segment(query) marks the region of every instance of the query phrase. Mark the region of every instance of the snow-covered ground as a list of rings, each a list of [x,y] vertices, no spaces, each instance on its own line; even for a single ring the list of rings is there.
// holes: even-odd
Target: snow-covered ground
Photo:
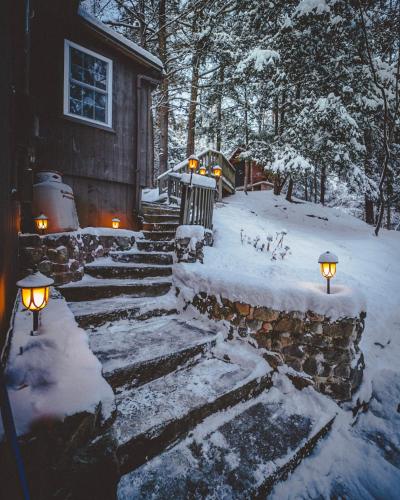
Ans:
[[[290,203],[268,191],[235,194],[214,210],[215,247],[206,249],[204,264],[175,264],[174,279],[188,296],[199,290],[216,292],[235,300],[285,309],[304,310],[308,308],[336,317],[355,313],[364,308],[367,312],[366,326],[360,346],[365,356],[366,366],[362,386],[353,399],[369,402],[369,411],[354,419],[350,409],[338,409],[339,413],[329,437],[320,444],[316,452],[309,458],[283,483],[275,489],[275,498],[309,498],[339,496],[355,498],[399,498],[400,486],[400,261],[400,232],[381,230],[379,237],[374,236],[372,227],[338,209],[326,208],[310,203]],[[328,249],[339,257],[337,275],[332,281],[332,295],[326,295],[324,281],[319,272],[318,257]],[[276,243],[282,235],[285,231],[282,247],[275,254],[277,260],[271,260]],[[270,242],[270,252],[265,251]],[[280,253],[286,253],[282,261]]]

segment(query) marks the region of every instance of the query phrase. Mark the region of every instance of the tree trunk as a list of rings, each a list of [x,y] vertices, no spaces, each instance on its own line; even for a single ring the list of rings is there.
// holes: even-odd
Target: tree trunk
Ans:
[[[216,142],[216,150],[221,152],[222,142],[222,100],[223,96],[222,92],[223,90],[224,74],[224,68],[222,65],[219,71],[219,85],[218,89],[217,112],[217,119]]]
[[[169,153],[168,149],[169,135],[169,82],[167,72],[167,35],[165,26],[166,22],[166,0],[160,0],[159,7],[159,30],[158,37],[160,58],[163,63],[166,74],[163,79],[161,85],[161,103],[158,110],[159,114],[160,139],[159,162],[159,168],[160,174],[164,172],[168,169],[168,159]]]
[[[293,184],[293,180],[291,176],[289,178],[288,191],[287,189],[286,199],[287,201],[292,202]]]
[[[314,203],[317,203],[317,173],[315,169],[314,168],[313,181],[313,191]]]
[[[197,48],[193,56],[192,63],[193,68],[192,72],[191,87],[189,108],[188,119],[188,124],[187,145],[186,152],[188,157],[195,153],[195,137],[196,115],[197,107],[198,89],[199,77],[200,61],[201,57],[199,48]]]
[[[245,163],[244,180],[244,191],[247,195],[248,178],[249,169],[248,165],[248,161],[246,158]]]
[[[364,142],[366,149],[366,155],[364,163],[364,168],[365,174],[368,178],[372,172],[371,164],[372,154],[372,133],[370,129],[366,129],[364,132]],[[365,219],[366,223],[370,224],[374,224],[375,219],[374,216],[374,202],[369,193],[365,193]]]
[[[279,132],[279,100],[277,95],[275,98],[274,111],[273,109],[274,123],[274,135],[277,136],[278,136]]]
[[[308,177],[309,176],[305,175],[304,187],[304,191],[305,201],[308,201]]]
[[[323,206],[325,203],[326,183],[326,167],[324,166],[321,167],[320,187],[320,202]]]

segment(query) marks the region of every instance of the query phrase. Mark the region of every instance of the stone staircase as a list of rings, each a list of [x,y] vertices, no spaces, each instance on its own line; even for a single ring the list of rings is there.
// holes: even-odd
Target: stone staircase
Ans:
[[[84,280],[59,287],[79,323],[88,333],[91,348],[103,365],[103,374],[115,391],[117,411],[111,429],[120,474],[124,475],[119,486],[119,498],[186,498],[193,492],[193,498],[203,498],[202,491],[220,490],[222,482],[230,487],[234,498],[265,491],[297,466],[300,460],[311,451],[320,437],[330,429],[331,417],[318,421],[280,402],[281,418],[278,425],[274,420],[277,410],[276,401],[264,399],[272,385],[272,372],[261,356],[257,355],[246,345],[233,345],[223,341],[219,333],[221,326],[214,322],[194,320],[189,314],[177,315],[176,297],[172,286],[173,240],[179,219],[178,209],[154,204],[144,205],[143,239],[138,239],[136,249],[115,252],[86,266]],[[243,449],[243,456],[238,462],[243,469],[251,472],[255,458],[250,456],[253,440],[276,441],[280,444],[256,448],[265,465],[261,472],[266,480],[256,482],[249,472],[247,478],[231,482],[231,475],[239,474],[233,462],[229,465],[229,453],[221,454],[211,434],[204,434],[204,447],[199,448],[191,433],[205,424],[203,420],[212,418],[217,422],[217,431],[225,436],[225,443],[232,433],[242,445],[232,442],[232,447]],[[295,425],[289,434],[287,428],[293,421]],[[223,471],[220,476],[209,471]]]

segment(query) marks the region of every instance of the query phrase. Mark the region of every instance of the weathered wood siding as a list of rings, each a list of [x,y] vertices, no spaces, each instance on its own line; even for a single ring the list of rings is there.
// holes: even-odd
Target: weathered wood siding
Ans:
[[[49,10],[52,16],[58,16],[46,1],[46,9],[38,12],[33,20],[33,45],[32,63],[35,68],[35,77],[32,83],[35,94],[35,112],[39,119],[38,155],[37,162],[38,168],[59,170],[64,176],[65,182],[71,185],[74,191],[81,226],[109,225],[112,217],[116,215],[120,217],[124,227],[135,227],[135,212],[139,204],[139,191],[136,184],[146,185],[147,172],[137,171],[138,146],[137,107],[137,94],[138,75],[147,70],[113,47],[98,35],[92,32],[76,14],[66,12],[49,22]],[[63,116],[64,38],[111,59],[113,63],[113,130],[106,130]],[[139,130],[147,134],[149,108],[140,112],[141,120]],[[150,155],[145,149],[138,157]],[[147,168],[151,170],[152,164],[146,161]],[[153,147],[147,141],[146,148]],[[149,103],[147,95],[145,106]]]

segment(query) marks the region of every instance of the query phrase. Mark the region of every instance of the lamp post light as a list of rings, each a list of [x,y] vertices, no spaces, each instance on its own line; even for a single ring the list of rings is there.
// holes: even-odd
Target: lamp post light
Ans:
[[[222,199],[222,169],[219,165],[215,165],[212,169],[212,172],[215,177],[216,177],[218,190],[218,201],[221,201]]]
[[[199,164],[199,160],[197,156],[195,155],[190,155],[188,159],[188,167],[191,173],[190,180],[190,185],[192,185],[192,178],[193,174],[198,168]]]
[[[34,218],[36,229],[42,233],[43,235],[48,226],[48,218],[46,215],[42,214]]]
[[[47,277],[38,271],[21,280],[16,283],[19,288],[21,288],[21,292],[22,302],[26,309],[32,311],[33,315],[33,328],[31,335],[38,335],[39,319],[39,311],[47,305],[49,298],[49,288],[54,282],[53,280]]]
[[[198,173],[203,176],[207,174],[207,170],[205,166],[206,165],[201,165],[199,168],[199,169]]]
[[[335,276],[336,272],[336,266],[338,262],[338,256],[328,251],[320,255],[318,262],[320,264],[320,268],[322,276],[327,279],[327,294],[330,294],[330,280]]]
[[[117,229],[119,228],[120,224],[120,219],[116,217],[112,219],[112,228]]]

